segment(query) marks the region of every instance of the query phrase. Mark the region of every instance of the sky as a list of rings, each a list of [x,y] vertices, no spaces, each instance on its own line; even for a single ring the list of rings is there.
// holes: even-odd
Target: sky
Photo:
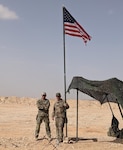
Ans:
[[[123,12],[123,0],[78,0],[74,1],[70,0],[0,0],[0,96],[35,97],[33,98],[40,97],[41,93],[45,91],[47,94],[47,98],[55,98],[56,92],[60,92],[64,99],[64,74],[63,39],[63,14],[62,9],[63,5],[92,38],[86,46],[81,38],[65,35],[66,61],[66,87],[67,89],[71,81],[74,76],[81,76],[90,80],[104,80],[115,77],[123,81],[123,73],[122,69],[123,61],[123,18],[122,20]],[[70,94],[66,94],[68,99],[76,99],[76,90],[71,90]],[[81,99],[87,99],[87,95],[80,93]]]

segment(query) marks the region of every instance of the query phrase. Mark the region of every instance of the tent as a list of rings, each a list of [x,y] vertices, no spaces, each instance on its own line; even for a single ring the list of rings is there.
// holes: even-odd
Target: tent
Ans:
[[[123,81],[120,80],[116,78],[112,78],[107,80],[101,81],[88,80],[82,77],[73,77],[73,78],[68,88],[67,92],[68,92],[72,89],[76,89],[77,91],[77,118],[76,125],[77,123],[76,132],[76,137],[78,140],[78,91],[80,91],[92,97],[97,100],[102,104],[106,102],[108,102],[111,110],[113,114],[113,112],[112,110],[109,102],[112,102],[117,103],[122,117],[123,119],[123,115],[120,106],[123,108]]]
[[[98,81],[88,80],[82,77],[73,77],[71,84],[69,86],[68,91],[69,93],[70,89],[77,89],[82,92],[92,97],[97,100],[99,100],[102,105],[104,103],[108,101],[105,98],[105,96],[107,96],[109,101],[111,102],[115,102],[119,101],[118,102],[122,107],[123,109],[123,81],[120,81],[120,80],[116,78],[112,78],[107,80],[102,81]]]

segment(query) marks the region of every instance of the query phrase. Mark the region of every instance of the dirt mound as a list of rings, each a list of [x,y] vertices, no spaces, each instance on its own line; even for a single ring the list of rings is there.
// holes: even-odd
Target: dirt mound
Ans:
[[[21,97],[22,98],[18,97],[13,96],[9,97],[0,97],[0,104],[22,104],[35,105],[37,99],[35,98]]]

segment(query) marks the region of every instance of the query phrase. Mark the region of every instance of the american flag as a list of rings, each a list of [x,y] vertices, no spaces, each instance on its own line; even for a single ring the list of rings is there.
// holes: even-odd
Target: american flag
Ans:
[[[64,6],[63,8],[63,12],[64,24],[64,33],[69,35],[74,36],[81,37],[84,41],[86,44],[88,40],[91,40],[91,37],[83,28],[72,16],[67,10]]]

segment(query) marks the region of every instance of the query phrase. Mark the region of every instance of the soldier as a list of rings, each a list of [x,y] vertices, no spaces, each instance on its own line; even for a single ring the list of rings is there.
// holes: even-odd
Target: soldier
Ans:
[[[51,133],[49,123],[50,125],[49,116],[49,111],[50,103],[48,99],[46,99],[46,94],[44,91],[42,94],[41,100],[40,98],[37,102],[38,113],[36,119],[37,123],[35,133],[35,137],[37,141],[39,134],[40,130],[40,126],[42,122],[43,121],[44,121],[47,135],[49,140],[51,140]]]
[[[70,108],[69,107],[68,103],[63,100],[62,101],[61,95],[60,93],[56,93],[56,100],[57,100],[55,104],[54,104],[52,116],[52,119],[53,121],[55,116],[56,133],[57,143],[58,144],[61,142],[63,142],[63,130],[66,117],[65,115],[66,111],[66,109]]]

